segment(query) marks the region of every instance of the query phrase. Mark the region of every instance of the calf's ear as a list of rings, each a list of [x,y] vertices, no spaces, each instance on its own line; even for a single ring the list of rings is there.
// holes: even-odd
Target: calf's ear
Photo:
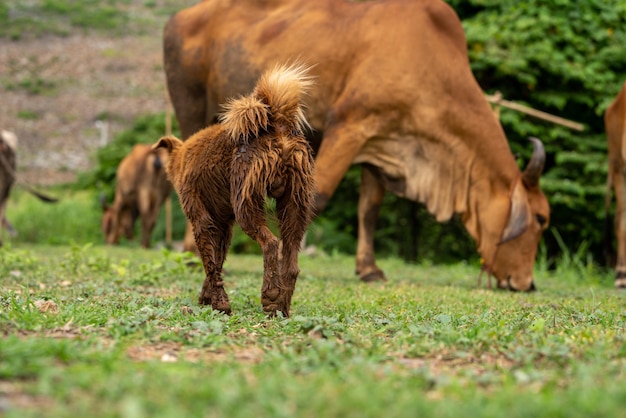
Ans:
[[[165,148],[170,155],[173,150],[179,147],[183,142],[177,138],[173,136],[166,136],[161,138],[152,146],[152,150],[155,150],[159,148]]]

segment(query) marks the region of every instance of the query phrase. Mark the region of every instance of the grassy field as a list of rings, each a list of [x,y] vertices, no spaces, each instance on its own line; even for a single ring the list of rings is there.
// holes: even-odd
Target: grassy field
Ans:
[[[161,24],[166,17],[177,11],[195,3],[182,0],[108,0],[104,2],[91,0],[31,0],[27,1],[15,0],[3,0],[0,4],[0,37],[16,40],[34,36],[51,35],[65,36],[82,32],[97,31],[113,36],[141,34],[149,30],[156,24]]]
[[[187,266],[190,256],[169,251],[84,245],[62,246],[15,244],[0,249],[0,414],[9,417],[53,417],[76,416],[103,417],[389,417],[412,416],[462,417],[591,417],[624,416],[626,404],[625,294],[614,291],[609,274],[568,267],[553,272],[537,271],[538,292],[524,295],[476,287],[477,266],[409,265],[393,258],[380,261],[390,279],[385,283],[362,285],[353,274],[353,257],[337,255],[301,256],[301,271],[290,318],[265,318],[260,305],[262,258],[230,254],[226,264],[226,287],[235,313],[228,317],[195,304],[204,274],[197,268]]]

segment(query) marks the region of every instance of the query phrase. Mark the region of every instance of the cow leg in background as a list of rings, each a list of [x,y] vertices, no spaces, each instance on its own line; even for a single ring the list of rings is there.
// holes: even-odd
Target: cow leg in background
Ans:
[[[6,185],[4,190],[0,191],[2,199],[0,205],[0,219],[2,223],[0,226],[0,246],[3,245],[3,227],[5,224],[11,226],[6,219],[5,214],[6,210],[6,206],[10,191],[11,184]],[[13,236],[16,236],[11,233],[12,228],[6,228],[9,233]]]
[[[617,253],[615,286],[618,288],[626,288],[626,174],[623,169],[616,172],[613,178],[616,202],[615,225],[617,244]]]
[[[325,207],[366,141],[365,133],[369,130],[365,120],[358,120],[347,123],[336,123],[325,131],[324,137],[318,153],[315,159],[315,181],[316,189],[314,207],[314,214],[318,215]]]
[[[113,212],[114,214],[112,226],[112,235],[107,239],[107,243],[113,245],[118,245],[122,236],[124,236],[128,239],[133,239],[134,235],[133,231],[134,229],[134,225],[132,221],[133,217],[132,218],[133,207],[116,198],[116,200],[113,205]]]
[[[362,281],[367,282],[381,280],[385,280],[384,272],[376,265],[374,249],[374,235],[380,207],[384,197],[385,191],[384,186],[377,178],[369,165],[363,163],[362,167],[358,209],[358,237],[356,261],[356,272]]]
[[[156,223],[160,208],[158,204],[150,194],[152,192],[142,189],[139,193],[139,215],[141,222],[141,246],[145,248],[150,248],[151,242],[151,235],[154,229]]]
[[[3,216],[2,221],[2,227],[8,232],[11,237],[17,237],[18,233],[17,231],[5,216]],[[1,240],[0,242],[0,246],[2,244]]]
[[[17,137],[11,132],[0,130],[0,219],[4,223],[6,206],[10,193],[12,187],[15,181],[16,163],[16,158],[14,149],[17,144]],[[2,245],[2,226],[0,226],[0,245]],[[14,142],[15,146],[11,146],[9,141]]]
[[[377,124],[371,125],[366,117],[349,123],[337,124],[332,128],[325,130],[325,134],[317,156],[315,160],[315,175],[316,193],[314,214],[319,214],[327,204],[345,174],[367,140],[367,135],[376,135]],[[378,216],[378,210],[384,194],[383,187],[371,171],[363,166],[358,212],[359,220],[359,228],[357,249],[356,270],[362,281],[384,280],[384,273],[375,265],[374,256],[373,240],[375,220]],[[368,225],[370,218],[374,220]]]
[[[10,225],[8,222],[5,217],[5,214],[6,200],[1,203],[0,204],[0,219],[2,223],[2,225],[0,225],[0,246],[4,245],[3,244],[3,226],[5,225],[5,221],[10,227]],[[7,230],[10,234],[11,233],[9,229],[8,227]]]
[[[120,230],[128,241],[132,241],[135,237],[134,228],[138,214],[138,210],[135,208],[133,208],[128,216],[124,216],[120,221],[121,223]]]

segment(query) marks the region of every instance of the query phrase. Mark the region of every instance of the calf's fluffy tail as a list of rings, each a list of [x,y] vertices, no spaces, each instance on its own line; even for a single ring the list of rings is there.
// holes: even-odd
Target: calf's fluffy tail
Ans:
[[[224,112],[221,116],[220,120],[233,141],[238,142],[242,140],[247,143],[250,138],[257,137],[264,131],[271,129],[286,129],[287,131],[302,130],[308,123],[305,118],[301,102],[302,96],[306,94],[314,82],[308,74],[308,68],[301,64],[292,65],[278,65],[263,74],[259,80],[254,90],[250,95],[236,99],[232,99],[224,105]]]

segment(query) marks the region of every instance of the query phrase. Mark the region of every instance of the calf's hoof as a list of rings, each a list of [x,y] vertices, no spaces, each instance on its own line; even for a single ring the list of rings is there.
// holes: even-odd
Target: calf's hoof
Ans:
[[[272,288],[274,289],[269,289],[262,292],[261,299],[263,310],[268,316],[272,317],[276,316],[278,311],[281,312],[284,317],[289,317],[289,309],[281,292],[279,288]]]
[[[223,288],[217,288],[213,294],[207,295],[206,292],[202,294],[199,299],[199,305],[210,305],[213,309],[221,312],[227,314],[231,314],[231,308],[229,303],[228,298]]]
[[[615,279],[615,288],[618,289],[626,289],[626,277],[619,277]]]
[[[263,310],[269,318],[270,317],[274,317],[278,316],[278,312],[280,312],[283,317],[287,318],[290,316],[288,307],[282,306],[278,304],[271,304],[266,306],[266,305],[263,306]]]

